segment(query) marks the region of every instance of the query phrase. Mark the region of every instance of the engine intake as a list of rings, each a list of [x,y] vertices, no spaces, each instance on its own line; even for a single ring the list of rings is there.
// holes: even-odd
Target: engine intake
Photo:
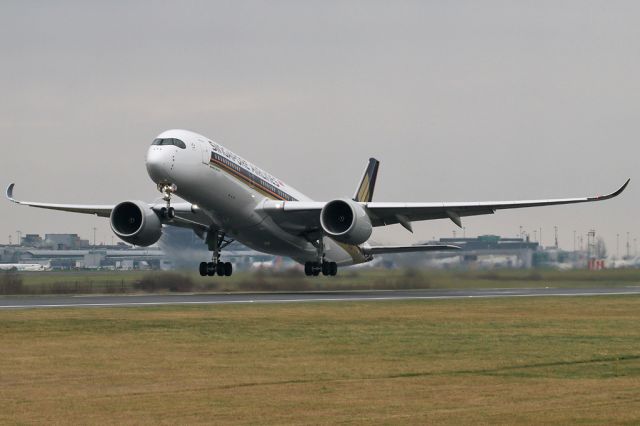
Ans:
[[[351,200],[343,199],[339,199],[328,202],[321,211],[320,216],[320,222],[324,232],[338,241],[350,244],[361,244],[367,241],[372,233],[372,224],[364,208],[359,204]]]
[[[140,201],[125,201],[115,206],[111,213],[110,220],[111,229],[119,238],[128,243],[140,246],[149,246],[157,242],[160,238],[162,234],[162,224],[158,216],[147,204]]]

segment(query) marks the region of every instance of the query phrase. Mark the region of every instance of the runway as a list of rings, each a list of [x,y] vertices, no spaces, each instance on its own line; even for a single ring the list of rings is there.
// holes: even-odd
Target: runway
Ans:
[[[267,293],[193,294],[129,295],[51,296],[12,296],[0,298],[0,309],[67,308],[129,307],[176,305],[214,305],[237,304],[300,303],[380,301],[491,298],[520,297],[565,297],[621,295],[640,295],[640,285],[615,288],[607,287],[575,289],[547,288],[497,289],[446,290],[337,291],[333,292]]]

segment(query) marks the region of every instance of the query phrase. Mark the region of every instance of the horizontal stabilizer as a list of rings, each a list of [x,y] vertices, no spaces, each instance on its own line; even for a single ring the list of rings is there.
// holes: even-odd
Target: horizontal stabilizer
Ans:
[[[412,252],[442,251],[460,250],[460,246],[451,245],[447,245],[428,244],[424,245],[393,246],[383,246],[363,247],[363,253],[372,255],[379,254],[403,253]]]

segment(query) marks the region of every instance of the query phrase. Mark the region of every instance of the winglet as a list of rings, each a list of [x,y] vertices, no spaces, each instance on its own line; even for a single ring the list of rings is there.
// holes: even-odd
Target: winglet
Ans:
[[[11,183],[7,188],[6,193],[6,198],[14,203],[17,202],[13,197],[13,192],[15,185],[15,183]]]
[[[630,178],[628,178],[626,182],[617,190],[616,191],[609,194],[603,196],[599,196],[591,197],[588,199],[591,201],[598,201],[610,199],[616,197],[622,193],[626,188],[630,182]]]

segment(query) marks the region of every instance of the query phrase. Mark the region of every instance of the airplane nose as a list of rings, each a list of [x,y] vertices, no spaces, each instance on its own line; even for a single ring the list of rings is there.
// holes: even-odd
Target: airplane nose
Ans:
[[[151,146],[147,152],[146,167],[149,175],[154,182],[158,183],[169,180],[170,164],[171,157],[169,151],[160,146]]]

